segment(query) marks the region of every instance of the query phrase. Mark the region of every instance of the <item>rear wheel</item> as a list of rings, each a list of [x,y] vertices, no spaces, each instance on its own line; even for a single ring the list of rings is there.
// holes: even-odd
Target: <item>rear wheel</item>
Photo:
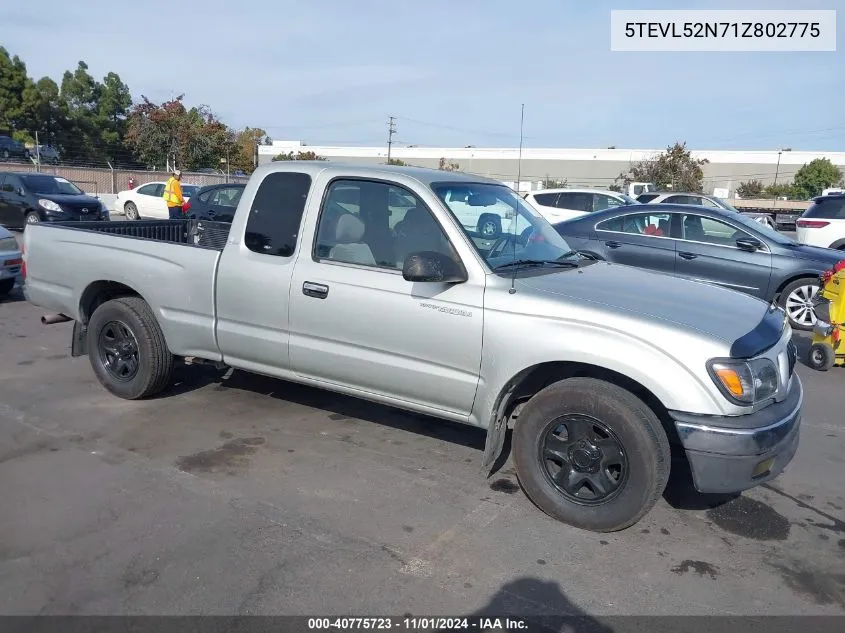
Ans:
[[[131,221],[138,220],[139,216],[137,206],[132,202],[127,202],[124,207],[126,219]]]
[[[155,395],[167,387],[171,379],[174,363],[173,355],[169,351],[163,334],[154,314],[146,302],[138,297],[122,297],[105,302],[97,308],[89,321],[87,336],[88,354],[93,369],[98,379],[107,390],[122,398],[131,400],[145,398]]]
[[[827,371],[833,367],[835,363],[835,352],[830,345],[823,343],[815,343],[810,348],[808,356],[808,365],[812,368],[819,371]]]
[[[598,379],[578,377],[558,382],[544,389],[532,398],[521,411],[514,430],[514,459],[519,480],[528,496],[544,511],[556,519],[579,528],[600,532],[621,530],[634,524],[648,512],[666,487],[670,469],[670,448],[666,434],[655,414],[643,401],[621,387]]]
[[[778,303],[784,310],[793,329],[805,331],[811,331],[816,322],[813,302],[820,288],[818,279],[805,278],[793,281],[784,288],[780,295]]]

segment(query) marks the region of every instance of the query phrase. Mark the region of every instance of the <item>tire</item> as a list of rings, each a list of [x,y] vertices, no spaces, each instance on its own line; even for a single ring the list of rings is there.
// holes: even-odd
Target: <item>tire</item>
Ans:
[[[819,279],[813,278],[802,278],[792,282],[785,287],[778,298],[778,303],[786,313],[792,328],[801,331],[811,331],[816,322],[812,301],[820,289]]]
[[[15,284],[15,279],[13,278],[8,279],[0,280],[0,297],[8,295],[13,289]]]
[[[25,215],[25,224],[28,225],[36,224],[40,223],[41,219],[37,212],[31,211]]]
[[[489,213],[483,213],[479,218],[477,226],[477,231],[483,239],[492,240],[498,239],[502,233],[501,219],[498,215]]]
[[[114,299],[101,304],[95,311],[88,324],[87,343],[89,359],[95,374],[102,385],[115,396],[130,400],[141,399],[156,395],[169,385],[174,367],[174,358],[167,346],[163,333],[149,305],[139,297],[130,296]],[[108,361],[116,356],[106,349],[115,349],[124,352],[123,359],[110,365]],[[133,360],[135,368],[132,372]]]
[[[124,209],[125,215],[127,220],[134,221],[139,219],[139,216],[137,207],[134,203],[130,201],[125,204]]]
[[[651,509],[668,484],[671,456],[667,435],[655,414],[645,403],[628,391],[608,382],[592,378],[576,377],[552,384],[538,393],[525,405],[516,422],[513,435],[513,455],[520,484],[533,502],[553,518],[578,528],[598,532],[618,531],[634,525]],[[588,480],[581,490],[565,491],[554,479],[554,468],[567,465],[580,480],[586,477],[612,483],[612,479],[601,475],[609,472],[612,464],[620,465],[614,489],[602,499],[588,499],[583,489],[589,487],[594,494],[598,489]],[[547,444],[547,437],[562,424],[573,431],[569,438]],[[588,443],[586,449],[574,441],[567,446],[568,441],[576,439],[578,427],[592,429],[584,438]],[[568,459],[545,459],[549,446]],[[596,438],[602,438],[596,451]]]
[[[818,371],[827,371],[833,367],[836,359],[834,350],[830,345],[823,343],[814,343],[809,349],[807,362],[809,367]]]

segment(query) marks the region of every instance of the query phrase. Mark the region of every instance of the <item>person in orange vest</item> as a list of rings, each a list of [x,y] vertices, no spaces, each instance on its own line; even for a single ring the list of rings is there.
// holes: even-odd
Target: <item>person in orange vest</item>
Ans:
[[[182,208],[185,203],[180,183],[182,174],[178,169],[173,171],[172,175],[167,181],[163,195],[163,198],[168,208],[169,215],[169,219],[182,219]]]

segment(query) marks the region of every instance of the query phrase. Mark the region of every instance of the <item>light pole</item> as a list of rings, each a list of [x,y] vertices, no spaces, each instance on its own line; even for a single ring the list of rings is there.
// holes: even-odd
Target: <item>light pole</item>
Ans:
[[[777,180],[779,172],[779,166],[781,158],[782,153],[791,151],[791,148],[783,148],[778,150],[778,158],[777,162],[776,171],[772,188],[775,189],[777,184]],[[777,198],[777,192],[775,191],[774,194],[774,204],[776,204]]]

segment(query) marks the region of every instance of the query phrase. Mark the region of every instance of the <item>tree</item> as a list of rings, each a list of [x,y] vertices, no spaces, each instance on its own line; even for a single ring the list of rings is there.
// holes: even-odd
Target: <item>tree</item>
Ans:
[[[803,194],[801,192],[797,191],[794,185],[789,183],[780,183],[767,186],[763,189],[762,193],[763,197],[776,199],[780,198],[795,199],[801,198]]]
[[[736,192],[741,198],[752,199],[761,195],[763,191],[763,184],[758,180],[752,180],[743,182],[737,187]]]
[[[457,162],[449,161],[444,157],[439,158],[439,164],[438,169],[445,171],[460,171],[460,166]]]
[[[388,166],[389,165],[400,166],[406,166],[408,165],[405,161],[398,159],[392,158],[387,161]]]
[[[126,120],[132,104],[131,93],[128,86],[123,82],[118,74],[109,71],[99,88],[96,109],[93,118],[99,132],[99,141],[103,152],[108,160],[114,164],[123,154],[123,137],[125,136],[127,124]]]
[[[231,167],[236,170],[241,170],[247,173],[251,173],[255,166],[257,145],[269,145],[269,138],[263,129],[246,127],[235,134],[235,149],[231,159]]]
[[[162,167],[171,163],[185,170],[209,167],[219,168],[221,160],[236,154],[236,145],[233,133],[213,115],[207,106],[192,107],[189,111],[183,103],[183,94],[171,100],[158,105],[142,95],[142,102],[133,106],[128,116],[125,143],[146,165]]]
[[[565,188],[567,184],[568,180],[566,179],[561,180],[557,179],[552,179],[547,176],[541,183],[542,188],[546,189]]]
[[[287,161],[291,160],[320,161],[326,161],[327,159],[318,155],[312,151],[309,150],[304,152],[301,151],[296,153],[296,154],[292,151],[286,154],[279,154],[273,157],[272,161]]]
[[[68,71],[64,73],[60,87],[60,97],[66,104],[68,115],[64,153],[66,159],[88,162],[94,162],[97,158],[97,150],[99,131],[97,125],[96,114],[101,88],[100,84],[89,74],[87,64],[83,61],[79,61],[76,69],[72,72]]]
[[[17,56],[11,57],[5,48],[0,47],[0,133],[13,133],[24,126],[26,115],[23,102],[23,92],[32,83],[27,74],[25,63]]]
[[[627,173],[622,173],[617,177],[616,182],[621,182],[625,188],[632,182],[654,182],[658,188],[669,188],[682,191],[699,192],[703,190],[703,174],[702,165],[709,163],[706,159],[693,159],[690,150],[686,149],[686,143],[676,142],[673,146],[669,146],[666,151],[652,158],[634,164]]]
[[[818,158],[804,165],[796,172],[793,183],[796,194],[805,199],[809,199],[820,195],[824,189],[841,184],[843,177],[842,170],[826,158]]]
[[[49,144],[60,148],[65,138],[68,125],[68,114],[66,104],[60,97],[58,85],[49,77],[43,77],[37,82],[29,84],[23,93],[23,104],[27,120],[26,126],[29,138],[25,139],[34,143],[37,132],[40,144]]]

